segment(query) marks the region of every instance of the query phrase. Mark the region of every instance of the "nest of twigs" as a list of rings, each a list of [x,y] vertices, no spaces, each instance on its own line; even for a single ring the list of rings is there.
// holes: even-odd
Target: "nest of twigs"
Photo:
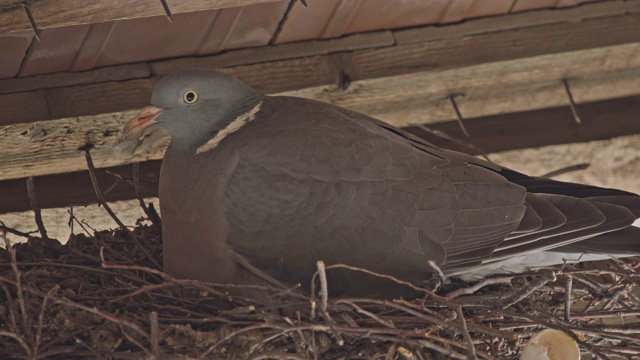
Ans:
[[[56,240],[31,237],[26,241],[0,250],[0,358],[55,359],[93,358],[134,359],[218,358],[251,359],[516,359],[521,347],[531,335],[545,328],[554,328],[566,332],[578,342],[583,352],[602,358],[634,358],[640,354],[640,326],[636,323],[640,314],[640,300],[634,290],[640,281],[639,262],[612,260],[599,267],[565,266],[524,274],[493,278],[474,285],[462,284],[437,291],[422,289],[419,299],[328,298],[312,296],[298,289],[283,290],[265,286],[244,286],[261,296],[249,298],[228,295],[241,286],[219,285],[174,279],[160,271],[161,245],[159,226],[153,225],[134,229],[96,232],[92,236],[74,235],[63,246]],[[195,297],[176,296],[176,288],[190,291]]]

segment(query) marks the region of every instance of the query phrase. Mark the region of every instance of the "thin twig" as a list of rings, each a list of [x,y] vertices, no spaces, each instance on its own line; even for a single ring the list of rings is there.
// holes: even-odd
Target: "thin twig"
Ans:
[[[452,94],[448,96],[452,105],[456,115],[456,119],[463,133],[466,137],[470,137],[470,135],[465,125],[464,126],[463,118],[456,101],[455,97],[460,95],[454,95]]]
[[[160,219],[155,212],[152,213],[146,205],[143,198],[141,188],[139,176],[139,163],[137,162],[133,164],[133,169],[132,173],[135,192],[140,205],[144,212],[152,223],[156,225],[160,225]]]
[[[320,284],[321,304],[321,309],[325,312],[327,308],[328,294],[328,284],[326,274],[325,265],[323,261],[317,261],[317,266],[319,277]]]
[[[462,306],[457,306],[455,309],[461,324],[462,333],[468,345],[469,355],[469,359],[478,359],[476,351],[473,340],[470,335],[464,315],[462,310]]]
[[[427,264],[435,271],[439,278],[439,283],[436,284],[434,289],[432,289],[433,293],[437,291],[441,285],[447,281],[447,277],[437,264],[433,260],[429,259],[428,261],[427,259]]]
[[[104,198],[99,186],[95,172],[95,168],[88,148],[85,152],[85,157],[94,189],[99,202],[105,209],[110,216],[118,225],[122,229],[123,229],[136,244],[138,248],[155,267],[161,268],[160,264],[156,260],[154,256],[142,245],[135,234],[127,227],[120,220],[111,209]]]
[[[573,117],[577,124],[581,124],[582,122],[577,110],[576,104],[575,102],[568,83],[568,79],[563,79],[562,81],[564,86],[565,92],[568,98]]]
[[[42,219],[40,208],[38,207],[36,193],[35,194],[34,177],[30,177],[26,180],[28,196],[35,217],[35,221],[42,239],[48,239],[47,232]]]
[[[156,311],[152,311],[149,316],[150,326],[151,350],[152,356],[156,359],[160,359],[160,358],[159,335],[158,313]]]
[[[556,277],[554,272],[548,271],[550,272],[545,272],[542,276],[533,281],[526,287],[522,289],[513,295],[509,297],[503,302],[502,309],[508,308],[524,299],[541,287],[552,281],[556,281]]]
[[[487,278],[477,283],[472,286],[458,289],[450,292],[446,294],[446,297],[450,299],[454,299],[460,296],[465,295],[470,295],[483,288],[487,286],[501,284],[511,284],[513,277],[511,276],[509,277],[505,277]]]
[[[571,320],[571,298],[573,281],[573,277],[570,275],[566,275],[565,288],[565,293],[564,320],[568,322],[572,321]]]
[[[551,178],[577,171],[585,170],[585,169],[589,168],[590,164],[591,163],[579,163],[581,164],[577,164],[561,168],[547,173],[541,176],[542,177]]]

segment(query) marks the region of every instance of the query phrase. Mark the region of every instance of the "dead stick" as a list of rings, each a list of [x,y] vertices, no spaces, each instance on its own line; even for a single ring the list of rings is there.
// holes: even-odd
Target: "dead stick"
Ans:
[[[499,277],[495,278],[488,278],[469,287],[465,288],[461,288],[457,290],[450,292],[444,296],[450,299],[454,299],[462,295],[470,295],[474,293],[484,287],[489,285],[502,284],[511,284],[513,277]]]
[[[35,216],[35,221],[41,236],[44,239],[48,239],[47,232],[42,219],[41,212],[37,204],[37,201],[34,184],[34,177],[29,177],[26,182],[27,186],[28,197],[33,211]]]
[[[30,234],[33,232],[26,233],[10,228],[6,226],[0,220],[0,231],[8,233],[22,237],[26,238],[28,238],[26,239],[35,237]]]
[[[158,315],[156,311],[152,311],[149,317],[150,319],[150,326],[151,348],[151,353],[155,359],[160,359],[159,336],[159,332]]]
[[[103,194],[99,186],[95,172],[95,168],[89,150],[85,150],[85,156],[86,160],[89,170],[90,177],[92,181],[93,187],[97,197],[100,205],[102,205],[110,216],[117,224],[121,228],[126,231],[130,231],[121,221],[115,214],[111,209],[104,198]]]
[[[325,320],[331,332],[335,338],[337,343],[339,346],[343,346],[344,344],[345,343],[340,331],[337,328],[337,324],[326,310],[321,308],[320,312]]]
[[[396,328],[392,321],[383,319],[371,312],[364,309],[352,302],[348,300],[338,300],[337,299],[336,304],[338,304],[342,303],[347,304],[354,308],[357,312],[370,318],[386,327],[392,328]]]
[[[461,324],[462,333],[468,345],[469,355],[469,359],[478,359],[478,358],[474,344],[469,332],[465,318],[462,310],[462,306],[458,305],[455,309]]]
[[[90,177],[92,181],[93,187],[100,204],[102,205],[110,216],[118,225],[122,229],[128,234],[131,239],[133,239],[139,249],[151,262],[156,268],[162,268],[152,255],[139,241],[136,235],[127,227],[120,220],[111,209],[106,202],[99,186],[95,172],[95,169],[89,149],[85,151],[85,156],[89,171]]]
[[[14,248],[10,250],[11,260],[11,266],[14,273],[16,279],[14,284],[16,288],[16,292],[19,306],[21,313],[23,325],[29,339],[34,340],[33,335],[31,331],[31,322],[27,311],[26,300],[25,302],[22,280],[22,275],[18,268],[17,261],[16,253],[16,249]]]
[[[321,288],[320,290],[321,294],[321,306],[322,310],[326,311],[327,307],[328,297],[328,284],[326,275],[325,264],[321,260],[317,262],[317,266]]]
[[[59,290],[60,286],[56,284],[55,286],[48,291],[43,301],[38,318],[38,327],[35,340],[34,351],[34,358],[38,358],[38,353],[39,347],[41,343],[42,337],[42,330],[44,326],[44,315],[47,305],[48,299],[55,293]]]
[[[555,273],[550,271],[545,273],[544,275],[532,282],[528,286],[521,290],[516,293],[505,300],[502,309],[506,309],[515,304],[519,302],[527,297],[535,291],[548,283],[556,280]]]
[[[137,324],[131,321],[119,318],[112,314],[100,310],[96,307],[92,307],[76,302],[64,297],[49,296],[50,301],[58,304],[79,309],[98,316],[106,320],[133,330],[146,339],[149,340],[149,335]],[[35,295],[43,298],[47,297],[47,293],[36,288],[28,286],[20,286],[23,290]],[[5,277],[0,275],[0,282],[2,282],[17,286],[17,283]]]
[[[156,225],[160,224],[160,220],[155,212],[153,214],[146,205],[142,196],[142,194],[139,177],[139,163],[133,163],[133,182],[136,195],[140,205],[144,212],[151,221],[152,223]]]
[[[571,320],[571,306],[572,280],[572,276],[570,275],[566,275],[565,290],[565,298],[564,319],[565,321],[570,322]]]

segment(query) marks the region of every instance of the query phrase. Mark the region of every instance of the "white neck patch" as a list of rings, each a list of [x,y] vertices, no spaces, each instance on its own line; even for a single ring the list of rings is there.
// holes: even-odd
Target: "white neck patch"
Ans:
[[[255,115],[260,109],[262,102],[259,102],[256,106],[247,112],[240,115],[230,123],[225,128],[220,131],[212,138],[204,144],[197,148],[196,154],[200,154],[211,150],[216,148],[221,141],[227,136],[232,133],[238,130],[249,122],[255,119]]]

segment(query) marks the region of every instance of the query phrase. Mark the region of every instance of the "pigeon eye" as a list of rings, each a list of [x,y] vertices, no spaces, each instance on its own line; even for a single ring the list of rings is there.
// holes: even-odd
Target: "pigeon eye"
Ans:
[[[199,98],[199,96],[197,92],[193,90],[189,90],[185,92],[183,96],[183,101],[187,104],[193,104],[197,102]]]

